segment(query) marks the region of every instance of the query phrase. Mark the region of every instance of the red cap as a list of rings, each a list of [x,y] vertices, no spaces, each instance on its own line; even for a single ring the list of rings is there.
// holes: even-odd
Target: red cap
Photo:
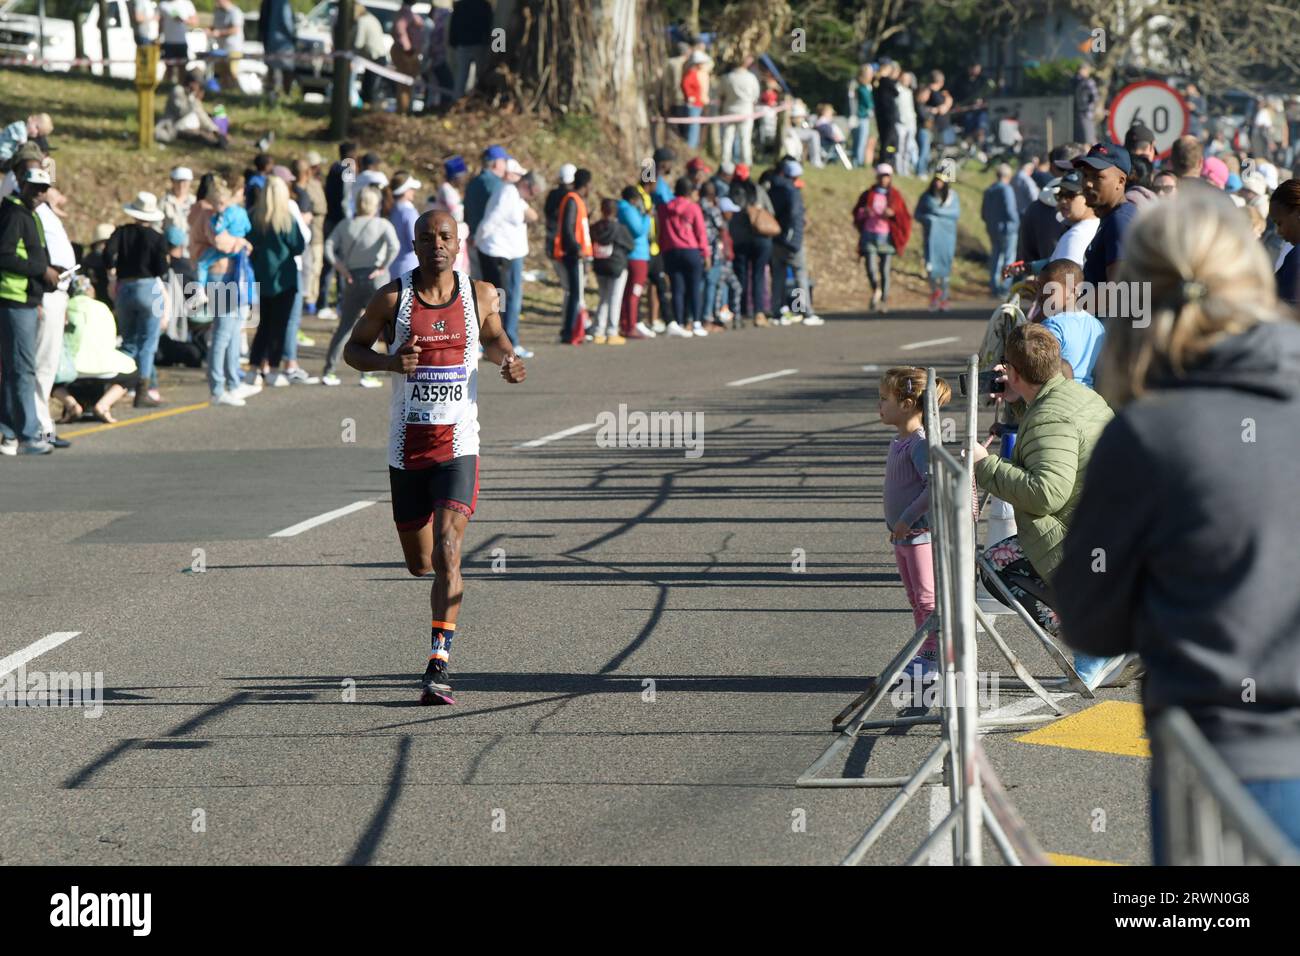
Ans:
[[[712,171],[700,157],[694,157],[686,164],[686,168],[689,173],[703,172],[708,173]]]
[[[735,165],[735,178],[742,181],[748,181],[750,174],[750,167],[744,163]]]

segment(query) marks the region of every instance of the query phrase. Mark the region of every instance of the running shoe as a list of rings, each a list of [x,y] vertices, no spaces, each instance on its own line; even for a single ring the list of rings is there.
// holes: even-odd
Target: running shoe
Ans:
[[[311,385],[320,383],[320,378],[308,374],[305,370],[300,367],[296,367],[285,372],[291,384],[302,384]]]
[[[291,383],[289,376],[285,373],[281,371],[276,371],[270,377],[268,384],[274,388],[288,387]]]
[[[825,321],[821,317],[814,313],[805,317],[803,321],[803,325],[816,327],[825,325]]]
[[[300,330],[297,333],[297,342],[299,346],[306,347],[312,347],[316,344],[314,338],[312,338]]]
[[[652,324],[652,329],[656,334],[666,332],[667,326],[662,319],[656,319]]]
[[[263,385],[263,377],[260,372],[250,370],[246,373],[244,381],[247,386],[255,386],[259,388]]]
[[[718,309],[717,318],[722,324],[730,323],[734,317],[734,313],[725,305]]]
[[[341,385],[341,380],[338,375],[331,373],[321,376],[321,384],[328,386],[337,386]]]
[[[666,326],[667,334],[670,337],[688,338],[693,334],[685,329],[675,322]]]
[[[520,346],[515,349],[515,354],[518,358],[527,360],[533,358],[535,354],[533,350]]]
[[[603,334],[599,334],[601,335],[596,335],[592,341],[597,345],[603,345],[607,343],[607,336]]]
[[[375,375],[365,374],[360,377],[359,385],[364,388],[378,388],[382,387],[382,383]]]
[[[211,400],[211,405],[216,406],[242,407],[247,404],[245,400],[234,393],[230,392],[224,392]]]
[[[636,331],[640,333],[641,337],[648,338],[654,338],[657,334],[655,330],[643,322],[639,321],[636,326]]]
[[[940,677],[937,654],[937,649],[919,652],[908,664],[892,686],[896,688],[900,685],[906,685],[920,688]]]
[[[333,308],[327,306],[327,307],[320,309],[317,314],[318,319],[329,322],[337,321],[339,317],[337,311]]]
[[[626,343],[626,338],[617,334],[612,334],[606,337],[606,345],[622,345]]]
[[[638,328],[634,328],[623,337],[627,340],[644,340],[653,336],[648,336],[641,332]]]
[[[262,390],[262,385],[245,383],[240,385],[233,391],[237,398],[246,399],[254,395],[259,394]]]
[[[760,311],[754,316],[754,323],[756,327],[769,327],[771,323],[766,314]]]
[[[438,662],[431,660],[428,665],[420,683],[422,691],[420,699],[421,706],[451,705],[456,703],[449,682],[448,673],[445,666],[440,666]]]
[[[18,442],[16,438],[5,438],[0,441],[0,455],[11,456],[16,456],[18,452]]]
[[[692,331],[694,335],[698,337],[707,337],[709,333],[702,322],[694,322]]]

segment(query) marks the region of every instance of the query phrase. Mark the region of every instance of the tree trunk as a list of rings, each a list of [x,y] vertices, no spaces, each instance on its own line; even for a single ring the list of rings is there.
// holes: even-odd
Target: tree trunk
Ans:
[[[102,76],[107,79],[111,76],[111,67],[108,61],[111,59],[109,37],[109,8],[107,0],[98,0],[98,25],[101,41],[101,53],[100,57],[104,62],[102,69]]]
[[[88,15],[87,11],[83,10],[74,16],[74,56],[79,61],[85,59],[86,55],[83,32]],[[74,68],[74,72],[89,72],[91,67],[79,63]]]
[[[565,114],[571,112],[590,115],[605,123],[627,154],[642,153],[650,142],[651,112],[660,112],[656,94],[666,58],[662,19],[651,0],[535,0],[520,7],[514,42],[506,46],[515,53],[496,72],[498,90],[508,95],[522,111]]]

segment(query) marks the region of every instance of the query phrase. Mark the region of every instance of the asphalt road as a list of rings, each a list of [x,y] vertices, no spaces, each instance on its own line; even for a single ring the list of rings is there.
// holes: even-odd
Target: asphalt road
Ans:
[[[204,863],[837,863],[893,796],[894,790],[798,790],[793,782],[831,741],[830,720],[910,636],[911,621],[880,513],[880,488],[890,431],[876,419],[877,366],[932,363],[953,376],[982,334],[984,311],[948,316],[831,317],[825,327],[758,330],[606,348],[538,347],[526,385],[510,388],[482,366],[482,492],[466,541],[466,599],[452,661],[457,707],[418,708],[416,681],[428,652],[428,584],[405,573],[389,513],[385,458],[387,389],[300,387],[265,391],[242,410],[202,408],[74,436],[74,448],[43,459],[0,459],[0,658],[51,635],[77,633],[26,663],[27,672],[103,672],[105,706],[96,720],[74,707],[0,710],[0,862],[78,864]],[[1063,746],[1023,741],[1027,726],[987,734],[986,752],[1031,831],[1061,861],[1149,862],[1145,775],[1133,688],[1064,701]],[[596,428],[527,448],[518,446],[619,410],[703,413],[703,449],[598,447]],[[911,773],[936,741],[933,726],[861,738],[838,767],[885,776]],[[942,813],[943,793],[922,790],[866,859],[873,864],[903,862]],[[1053,671],[1018,623],[1004,629],[1035,674]],[[273,533],[358,501],[373,503],[287,538]],[[173,411],[202,393],[194,384],[170,393]],[[997,654],[982,653],[981,668],[1009,673]],[[1024,695],[1002,691],[996,706],[1014,705]]]

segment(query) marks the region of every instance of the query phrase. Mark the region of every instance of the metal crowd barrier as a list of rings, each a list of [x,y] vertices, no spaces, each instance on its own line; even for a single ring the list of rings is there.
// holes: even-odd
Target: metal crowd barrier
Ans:
[[[1159,804],[1162,856],[1157,865],[1300,865],[1300,852],[1268,817],[1206,740],[1185,710],[1172,707],[1153,722],[1151,736],[1155,761],[1153,788]]]
[[[942,687],[939,714],[867,720],[873,709],[882,702],[924,642],[931,620],[921,626],[875,681],[833,720],[836,739],[795,782],[800,787],[889,787],[901,790],[843,860],[845,866],[858,863],[922,786],[947,785],[951,811],[911,856],[908,864],[921,863],[944,838],[952,839],[953,860],[961,865],[981,865],[985,826],[1004,859],[1011,865],[1048,862],[1011,805],[985,757],[978,738],[982,726],[1019,725],[1058,719],[1063,713],[1055,697],[1030,675],[976,604],[976,565],[975,525],[971,504],[974,468],[971,451],[977,439],[977,396],[972,388],[967,407],[964,460],[957,459],[943,444],[935,384],[936,372],[929,368],[924,421],[929,447],[932,552],[935,568],[935,591]],[[866,729],[902,727],[927,723],[941,724],[940,741],[910,778],[822,777],[817,775]],[[978,697],[977,620],[1021,679],[1020,686],[1035,693],[1051,713],[980,718]],[[969,381],[977,381],[978,357],[968,360]]]

